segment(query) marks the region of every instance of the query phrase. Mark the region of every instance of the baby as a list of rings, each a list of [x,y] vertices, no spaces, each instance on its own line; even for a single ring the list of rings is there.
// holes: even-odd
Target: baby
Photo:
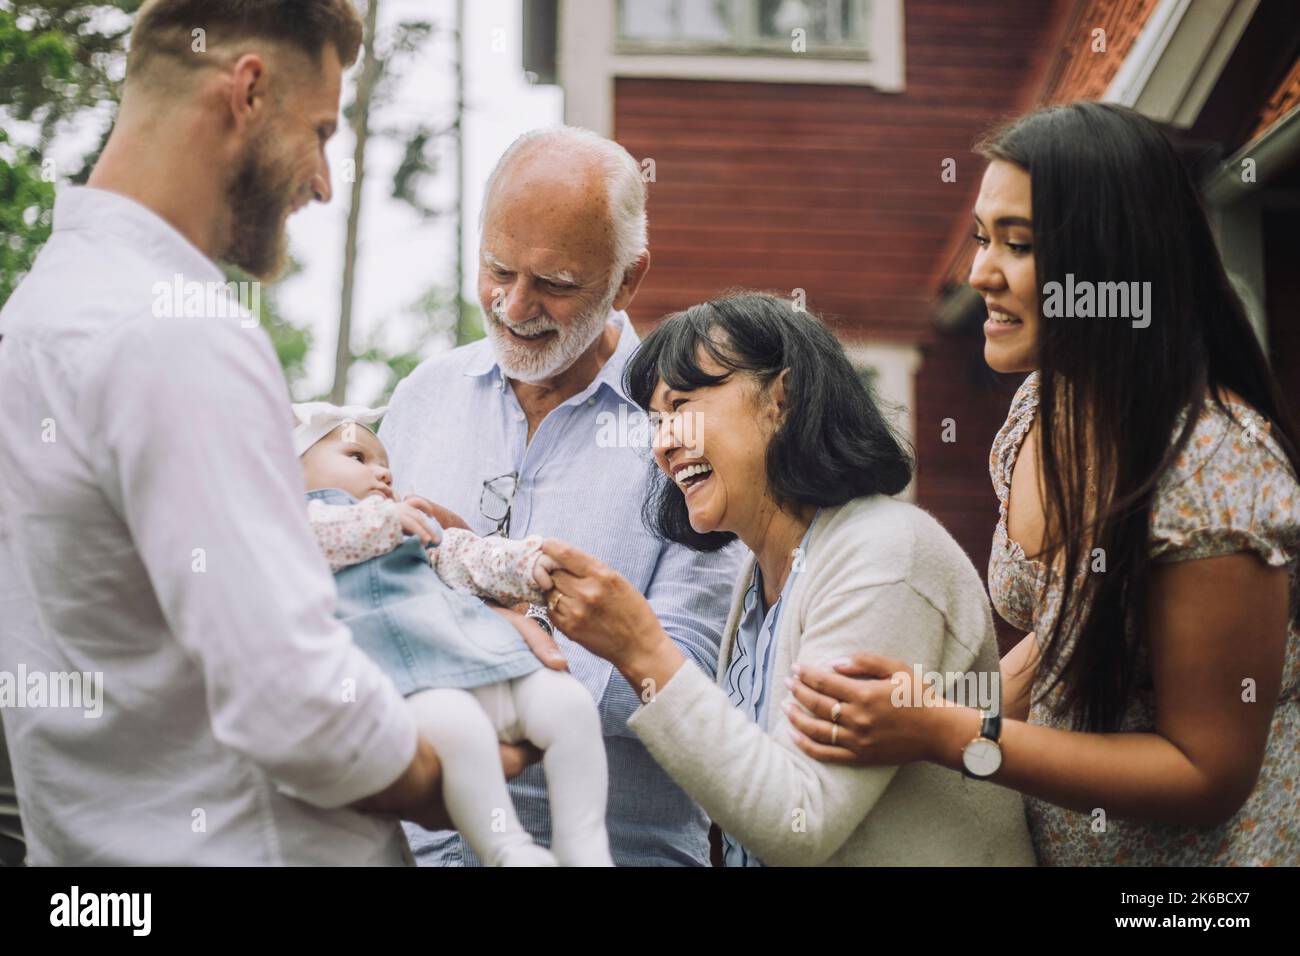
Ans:
[[[355,642],[388,674],[413,709],[420,730],[443,762],[443,796],[454,825],[487,866],[612,866],[605,824],[607,769],[600,721],[591,696],[573,676],[544,668],[501,608],[490,609],[482,598],[506,605],[543,602],[553,566],[540,550],[541,539],[480,538],[465,529],[444,529],[411,503],[395,501],[385,448],[369,426],[386,410],[318,403],[295,404],[295,447],[304,471],[310,524],[337,580],[339,617],[349,625]],[[526,739],[542,749],[552,815],[552,851],[535,845],[515,815],[500,763],[497,738],[511,744]]]

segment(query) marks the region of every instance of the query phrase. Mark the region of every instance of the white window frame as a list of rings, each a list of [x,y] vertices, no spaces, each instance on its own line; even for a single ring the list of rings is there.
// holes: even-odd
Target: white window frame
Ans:
[[[758,31],[758,14],[755,0],[729,0],[733,37],[728,41],[640,38],[623,36],[619,30],[621,23],[619,17],[622,5],[637,0],[615,0],[616,12],[614,50],[621,54],[672,53],[687,55],[715,54],[724,55],[811,56],[819,58],[845,58],[863,60],[871,58],[872,5],[881,0],[838,0],[843,3],[857,8],[864,35],[861,43],[830,44],[807,38],[808,48],[806,53],[796,53],[793,48],[793,37],[762,37]]]
[[[887,93],[904,91],[904,45],[903,0],[871,0],[865,31],[869,46],[867,57],[819,56],[814,45],[807,53],[700,53],[687,50],[631,52],[621,49],[617,36],[617,0],[559,0],[557,70],[565,101],[565,122],[609,136],[613,134],[613,91],[616,78],[653,78],[765,83],[867,86]]]

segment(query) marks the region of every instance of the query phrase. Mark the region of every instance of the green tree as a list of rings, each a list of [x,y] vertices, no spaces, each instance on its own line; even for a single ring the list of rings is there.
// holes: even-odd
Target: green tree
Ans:
[[[300,383],[306,373],[306,360],[314,343],[313,335],[309,328],[296,326],[281,315],[276,306],[276,296],[274,288],[263,285],[259,301],[258,322],[267,333],[276,352],[290,390]],[[234,266],[222,265],[227,281],[238,282],[258,281]],[[284,279],[301,271],[300,264],[291,258]]]
[[[0,305],[7,301],[18,281],[30,268],[35,255],[50,234],[54,191],[53,183],[42,178],[40,166],[31,150],[13,146],[5,132],[0,129],[0,238],[0,301]]]
[[[361,349],[354,355],[353,362],[357,365],[367,365],[384,371],[384,382],[378,394],[366,402],[373,406],[385,404],[400,381],[413,371],[428,351],[428,346],[451,348],[457,344],[457,328],[477,330],[475,338],[483,337],[481,311],[477,305],[462,300],[460,322],[456,321],[454,296],[440,285],[425,292],[401,317],[400,324],[393,317],[379,322],[371,331]],[[402,330],[402,343],[395,346],[391,343],[392,332]]]
[[[66,0],[38,3],[5,0],[0,3],[0,115],[7,129],[0,131],[0,275],[0,306],[6,301],[50,234],[55,179],[60,178],[47,152],[66,123],[102,111],[98,146],[65,178],[73,182],[84,182],[107,136],[124,69],[124,48],[132,14],[142,0],[91,3]],[[8,129],[16,124],[24,125],[28,142],[17,142]]]
[[[142,0],[111,0],[107,2],[83,2],[79,0],[45,0],[41,2],[6,0],[0,6],[0,89],[5,91],[3,108],[14,119],[38,125],[37,152],[43,153],[68,119],[84,120],[87,110],[117,103],[125,70],[125,47],[133,16]],[[95,149],[86,166],[77,172],[83,180],[99,151]],[[104,122],[102,134],[106,137],[110,123]]]

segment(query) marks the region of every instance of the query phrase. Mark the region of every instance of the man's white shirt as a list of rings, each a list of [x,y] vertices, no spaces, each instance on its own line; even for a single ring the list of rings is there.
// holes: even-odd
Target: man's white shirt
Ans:
[[[102,676],[102,715],[27,698],[6,703],[3,717],[32,864],[357,864],[410,862],[398,822],[346,808],[396,779],[415,754],[416,727],[402,698],[334,617],[335,584],[306,524],[302,473],[292,449],[289,392],[265,331],[244,318],[156,314],[164,285],[223,282],[220,271],[166,221],[128,198],[93,188],[68,188],[56,197],[53,236],[0,315],[0,672],[53,686],[73,673]]]

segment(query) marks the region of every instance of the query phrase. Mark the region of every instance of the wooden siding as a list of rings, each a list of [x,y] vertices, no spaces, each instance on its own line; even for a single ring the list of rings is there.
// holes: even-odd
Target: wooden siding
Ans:
[[[1079,100],[1097,100],[1104,94],[1131,49],[1142,27],[1156,6],[1157,0],[1084,0],[1073,3],[1060,37],[1054,39],[1049,62],[1042,77],[1031,80],[1032,97],[1026,102],[1026,109]],[[950,229],[947,246],[951,252],[944,269],[934,284],[937,290],[948,290],[966,283],[976,247],[965,240],[968,229],[964,221],[959,219]],[[1105,51],[1094,52],[1093,32],[1097,28],[1105,31]]]
[[[619,78],[615,84],[615,137],[639,160],[654,159],[649,208],[652,266],[630,312],[643,332],[664,315],[737,286],[806,291],[810,307],[824,313],[842,340],[914,342],[924,357],[916,381],[917,500],[950,530],[983,576],[998,508],[988,479],[988,451],[1017,383],[996,378],[982,361],[982,333],[943,337],[934,331],[935,275],[942,273],[953,223],[968,218],[980,167],[969,149],[978,135],[1026,107],[1054,50],[1068,5],[1040,0],[1009,0],[992,13],[982,5],[908,0],[904,16],[906,91],[892,95],[861,87]],[[940,165],[947,156],[956,160],[957,182],[942,182]],[[944,418],[956,418],[957,442],[941,442]]]
[[[985,129],[1014,109],[1028,70],[1032,69],[1052,5],[1041,0],[1009,0],[993,15],[980,7],[911,0],[905,6],[906,91],[895,95],[864,87],[618,78],[615,87],[615,137],[639,160],[654,160],[649,206],[652,268],[636,300],[632,315],[641,325],[733,286],[806,291],[809,305],[838,320],[842,336],[919,342],[927,336],[933,309],[931,278],[954,219],[968,209],[976,168],[969,145]],[[955,158],[957,182],[941,181],[942,161]]]

